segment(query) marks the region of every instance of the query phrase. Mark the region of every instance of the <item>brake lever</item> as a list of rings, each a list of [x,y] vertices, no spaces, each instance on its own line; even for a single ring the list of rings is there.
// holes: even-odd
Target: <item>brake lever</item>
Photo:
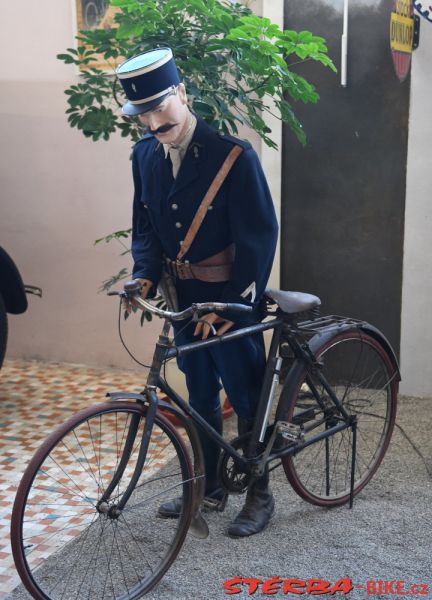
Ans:
[[[213,325],[204,319],[200,318],[195,319],[194,317],[193,321],[196,322],[201,322],[206,325],[210,327],[212,334],[216,336],[217,335],[217,331]]]

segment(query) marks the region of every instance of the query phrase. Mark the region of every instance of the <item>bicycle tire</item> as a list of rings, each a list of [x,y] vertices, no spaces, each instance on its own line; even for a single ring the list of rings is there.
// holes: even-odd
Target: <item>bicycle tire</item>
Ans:
[[[349,414],[357,414],[356,462],[353,494],[358,494],[369,482],[381,464],[390,442],[395,422],[397,406],[398,379],[396,367],[386,351],[377,339],[359,329],[338,333],[320,346],[315,352],[323,373]],[[301,450],[296,454],[282,459],[285,474],[292,487],[301,498],[315,505],[327,507],[338,506],[348,502],[350,498],[351,461],[352,449],[352,429],[348,428]],[[336,423],[335,411],[327,393],[314,375],[310,374],[303,363],[296,363],[282,393],[280,405],[282,409],[278,417],[302,428],[305,441]],[[311,390],[314,384],[324,408],[320,406]]]
[[[18,489],[12,513],[11,542],[16,567],[26,589],[38,600],[54,600],[85,597],[89,600],[131,600],[145,594],[155,586],[174,561],[183,543],[191,521],[193,500],[193,471],[185,445],[175,428],[160,414],[156,415],[144,468],[135,488],[124,509],[116,519],[98,511],[96,504],[118,467],[132,419],[138,423],[138,430],[127,465],[108,502],[115,505],[125,490],[136,463],[148,407],[126,402],[107,402],[84,410],[70,418],[47,438],[28,465]],[[183,510],[178,520],[164,520],[156,518],[158,504],[174,491],[183,497]]]

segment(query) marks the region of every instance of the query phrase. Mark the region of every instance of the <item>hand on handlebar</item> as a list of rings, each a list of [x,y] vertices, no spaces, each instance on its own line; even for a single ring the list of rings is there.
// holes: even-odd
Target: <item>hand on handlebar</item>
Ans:
[[[141,278],[137,278],[133,281],[139,282],[142,287],[140,295],[142,299],[146,299],[147,296],[153,284],[153,282],[149,280]],[[128,315],[130,314],[134,305],[133,300],[132,301],[128,298],[122,298],[122,305],[124,309]]]
[[[234,322],[219,316],[213,311],[222,312],[226,311],[242,313],[249,313],[253,310],[251,306],[242,304],[214,302],[194,303],[189,307],[179,312],[169,311],[160,308],[149,303],[146,298],[153,285],[151,280],[138,278],[124,284],[124,292],[108,292],[108,295],[121,295],[123,306],[128,313],[134,308],[140,308],[158,316],[158,317],[175,321],[179,321],[193,317],[195,320],[202,315],[206,315],[201,319],[204,323],[199,323],[196,328],[194,335],[202,334],[203,339],[207,338],[210,332],[215,331],[213,323],[221,323],[222,325],[217,332],[219,336],[229,330],[234,324]]]
[[[215,313],[210,313],[203,316],[197,324],[194,332],[194,336],[198,336],[202,334],[202,339],[207,339],[212,329],[211,325],[222,323],[222,325],[217,330],[216,335],[220,336],[226,332],[234,326],[234,322],[220,317]]]

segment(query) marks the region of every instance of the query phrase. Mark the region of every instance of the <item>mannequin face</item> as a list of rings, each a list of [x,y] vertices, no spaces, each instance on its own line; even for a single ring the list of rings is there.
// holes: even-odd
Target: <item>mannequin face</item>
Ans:
[[[158,141],[163,144],[174,144],[179,143],[186,132],[189,122],[190,111],[187,105],[187,97],[185,87],[182,83],[176,89],[176,93],[171,95],[166,98],[156,107],[150,111],[142,114],[138,117],[141,123],[147,127],[150,132],[154,134]]]

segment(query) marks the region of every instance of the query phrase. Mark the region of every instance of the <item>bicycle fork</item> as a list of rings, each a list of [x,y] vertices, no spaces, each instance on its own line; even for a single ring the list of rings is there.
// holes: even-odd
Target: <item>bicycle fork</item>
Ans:
[[[148,405],[144,430],[135,468],[128,485],[120,500],[117,504],[109,504],[110,497],[123,476],[125,470],[128,464],[134,445],[138,431],[139,424],[142,417],[140,414],[135,414],[131,417],[131,421],[122,455],[118,466],[110,483],[97,504],[97,511],[108,514],[111,518],[117,518],[125,506],[135,488],[143,469],[146,458],[157,409],[158,401],[155,387],[149,386],[146,389]],[[141,403],[146,399],[142,394],[129,394],[130,398],[136,400]],[[121,398],[125,398],[124,393]]]
[[[159,337],[145,389],[143,394],[122,393],[116,394],[108,394],[111,398],[132,399],[142,405],[146,402],[147,406],[146,421],[135,468],[128,485],[119,502],[110,505],[109,501],[113,492],[123,476],[131,455],[137,435],[139,425],[142,415],[138,414],[132,416],[126,440],[121,459],[112,479],[97,505],[97,511],[107,514],[112,518],[118,518],[124,508],[136,486],[143,470],[147,454],[158,405],[156,388],[161,367],[166,355],[166,345],[168,341],[167,335],[170,327],[169,322],[165,321],[162,333]]]

